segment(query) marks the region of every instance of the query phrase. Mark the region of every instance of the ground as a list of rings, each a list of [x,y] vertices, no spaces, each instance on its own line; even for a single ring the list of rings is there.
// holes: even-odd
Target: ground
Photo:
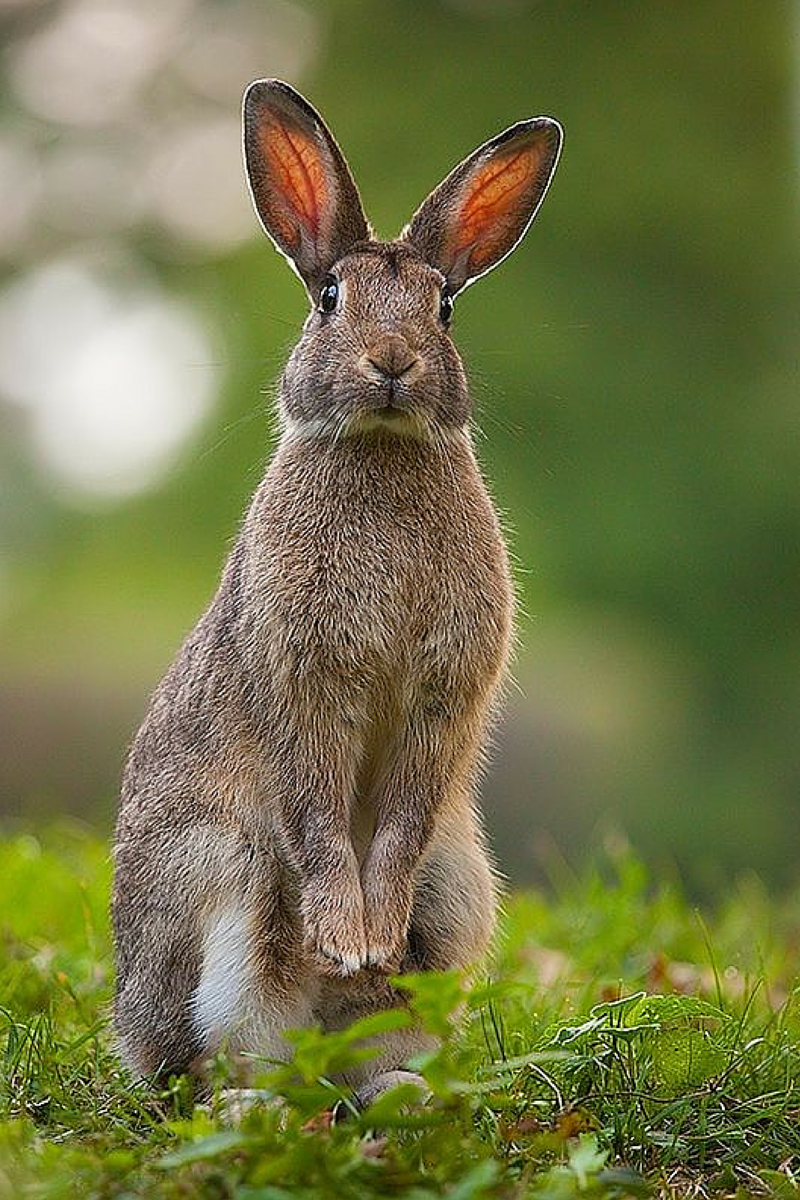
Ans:
[[[420,1064],[434,1095],[425,1109],[408,1107],[408,1095],[390,1094],[369,1112],[333,1124],[329,1115],[340,1096],[330,1079],[370,1029],[326,1037],[313,1030],[295,1036],[295,1062],[287,1069],[264,1064],[264,1088],[285,1101],[255,1109],[233,1126],[220,1114],[225,1058],[215,1066],[216,1092],[208,1106],[194,1105],[185,1079],[155,1094],[126,1079],[114,1055],[108,1020],[112,967],[107,914],[110,867],[107,843],[80,829],[59,830],[0,842],[0,1200],[22,1197],[126,1197],[261,1200],[394,1197],[416,1200],[442,1196],[451,1200],[704,1195],[800,1197],[800,893],[775,901],[755,877],[733,881],[725,902],[695,911],[674,883],[657,885],[619,840],[607,845],[597,866],[576,876],[559,866],[548,889],[509,898],[495,959],[471,984],[453,975],[408,980],[417,1016],[444,1037],[442,1051]]]

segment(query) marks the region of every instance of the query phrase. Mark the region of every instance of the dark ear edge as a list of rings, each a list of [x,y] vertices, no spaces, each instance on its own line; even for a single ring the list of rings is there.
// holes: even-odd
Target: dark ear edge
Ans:
[[[259,79],[249,85],[243,97],[243,147],[246,175],[253,204],[262,227],[314,295],[328,269],[356,243],[369,238],[369,229],[355,182],[343,155],[327,126],[311,104],[287,83],[277,79]]]
[[[455,167],[421,205],[400,236],[414,245],[426,259],[446,276],[451,294],[456,294],[501,263],[519,244],[539,211],[553,177],[563,145],[563,128],[556,119],[542,115],[513,125],[479,147]]]

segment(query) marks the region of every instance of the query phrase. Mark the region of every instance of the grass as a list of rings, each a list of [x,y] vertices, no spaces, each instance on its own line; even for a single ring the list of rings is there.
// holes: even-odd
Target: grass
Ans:
[[[756,879],[741,880],[724,903],[701,919],[674,886],[655,887],[629,852],[612,848],[598,867],[577,878],[564,873],[551,894],[529,893],[508,902],[501,945],[490,973],[470,986],[454,975],[408,979],[409,993],[417,1017],[443,1036],[442,1050],[420,1064],[435,1096],[426,1109],[410,1109],[402,1092],[388,1095],[366,1114],[332,1125],[328,1114],[339,1093],[330,1080],[372,1026],[326,1037],[313,1029],[296,1034],[294,1063],[276,1070],[264,1064],[264,1086],[285,1103],[253,1110],[235,1127],[222,1121],[217,1101],[196,1107],[182,1078],[155,1095],[125,1077],[114,1057],[107,1016],[113,974],[106,911],[110,870],[106,845],[83,832],[62,830],[40,839],[22,837],[0,842],[0,1197],[122,1197],[278,1200],[301,1197],[477,1200],[482,1197],[607,1200],[640,1195],[800,1197],[800,988],[797,981],[800,894],[771,902]],[[224,1083],[225,1063],[215,1067],[217,1084]],[[385,1013],[372,1024],[405,1019]]]

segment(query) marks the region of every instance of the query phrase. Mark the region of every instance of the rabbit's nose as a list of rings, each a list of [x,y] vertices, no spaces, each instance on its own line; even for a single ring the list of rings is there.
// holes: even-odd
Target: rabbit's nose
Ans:
[[[388,379],[395,380],[411,375],[421,364],[421,359],[401,335],[389,334],[373,345],[366,352],[362,360],[367,369],[371,369]]]

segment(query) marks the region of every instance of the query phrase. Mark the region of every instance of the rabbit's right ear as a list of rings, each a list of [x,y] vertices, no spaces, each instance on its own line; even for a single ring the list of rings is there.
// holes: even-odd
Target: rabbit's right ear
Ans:
[[[358,242],[370,236],[358,192],[341,151],[319,115],[299,93],[282,81],[270,79],[254,81],[244,95],[243,114],[245,164],[254,205],[263,227],[280,251],[288,258],[312,294],[333,264]]]

